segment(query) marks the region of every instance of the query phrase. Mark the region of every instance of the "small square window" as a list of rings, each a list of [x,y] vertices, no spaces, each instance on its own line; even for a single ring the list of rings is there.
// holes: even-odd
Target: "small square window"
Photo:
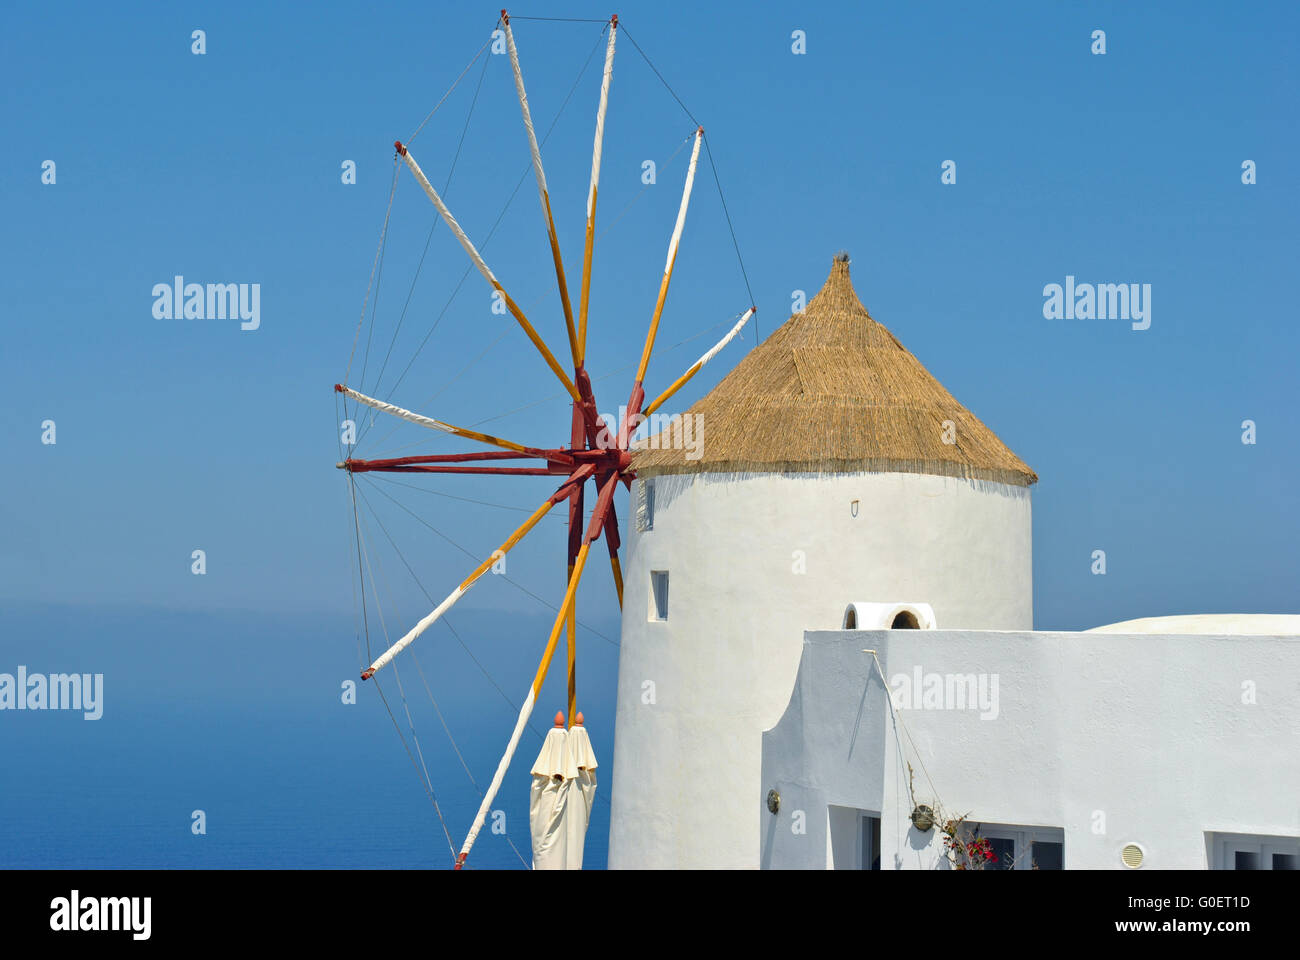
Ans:
[[[669,575],[667,571],[651,571],[651,601],[650,620],[663,621],[668,620],[668,599]]]

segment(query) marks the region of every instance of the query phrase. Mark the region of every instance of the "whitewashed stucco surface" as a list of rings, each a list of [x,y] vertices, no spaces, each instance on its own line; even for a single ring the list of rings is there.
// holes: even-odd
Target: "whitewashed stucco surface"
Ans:
[[[925,474],[821,474],[668,475],[656,477],[653,529],[640,533],[629,523],[616,722],[609,863],[612,868],[758,867],[762,732],[777,722],[788,704],[807,629],[838,629],[846,604],[855,600],[911,598],[930,603],[941,626],[1030,630],[1032,626],[1031,502],[1028,488]],[[669,572],[669,617],[663,622],[650,621],[650,571]],[[795,573],[801,552],[806,572]]]
[[[1177,615],[1142,618],[1095,627],[1086,632],[1136,634],[1167,634],[1262,635],[1283,636],[1300,635],[1300,615],[1256,614],[1200,614],[1196,615]]]
[[[927,869],[940,865],[939,831],[921,834],[908,821],[907,761],[913,763],[918,802],[933,803],[935,792],[950,813],[968,814],[971,821],[1064,828],[1066,869],[1123,869],[1118,852],[1131,841],[1146,848],[1145,869],[1204,869],[1207,865],[1206,832],[1300,837],[1300,638],[1293,636],[1146,635],[941,630],[808,632],[789,710],[763,738],[762,794],[775,787],[782,795],[782,810],[774,817],[755,799],[762,821],[762,863],[765,867],[822,869],[835,854],[828,833],[828,805],[880,812],[882,868]],[[973,710],[891,710],[885,686],[864,648],[877,648],[886,679],[912,672],[999,675],[997,719],[982,720]],[[805,811],[806,834],[790,829],[792,811]],[[917,749],[906,748],[895,718],[900,716]]]

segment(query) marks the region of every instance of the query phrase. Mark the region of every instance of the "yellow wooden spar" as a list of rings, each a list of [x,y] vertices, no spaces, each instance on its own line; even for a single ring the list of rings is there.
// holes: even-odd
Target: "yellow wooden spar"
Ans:
[[[676,223],[670,242],[663,275],[649,329],[635,380],[639,385],[644,380],[665,302],[685,222],[704,131],[701,126],[696,133],[682,198]]]
[[[485,560],[456,588],[463,593],[475,582],[496,562],[518,543],[549,511],[554,505],[554,499],[549,499],[538,507],[530,517],[505,540],[494,554]]]
[[[585,361],[585,354],[591,273],[594,245],[594,225],[605,122],[615,49],[618,18],[615,14],[611,19],[596,122],[590,183],[588,197],[583,269],[580,296],[577,364],[582,365]]]
[[[534,706],[543,684],[557,645],[559,634],[573,606],[577,588],[591,543],[585,542],[575,558],[574,574],[570,579],[564,599],[553,626],[539,667],[520,712],[512,735],[482,802],[456,861],[456,868],[460,869],[468,855],[486,819]]]
[[[623,597],[624,587],[620,564],[618,558],[617,553],[611,550],[610,555],[611,566],[618,597],[618,601],[621,609],[623,605]]]
[[[575,560],[573,575],[570,578],[560,613],[557,617],[552,629],[532,686],[532,693],[534,698],[539,695],[555,651],[561,630],[573,606],[577,587],[583,572],[590,547],[590,542],[585,542],[580,549]]]
[[[548,234],[574,367],[581,366],[577,333],[556,231],[551,208],[546,180],[526,93],[516,45],[508,16],[503,15],[504,31],[524,123],[526,130],[541,204],[546,221]]]
[[[407,149],[399,141],[395,146],[422,188],[467,253],[478,270],[502,298],[507,308],[573,399],[578,401],[582,399],[576,387],[522,311],[505,290],[481,256]]]
[[[361,674],[361,679],[366,680],[389,663],[454,605],[495,562],[507,553],[546,515],[556,502],[553,496],[536,509],[524,523],[511,534],[492,555],[485,560],[448,595],[446,599],[380,656]]]
[[[751,307],[722,339],[703,355],[680,377],[645,409],[644,413],[647,417],[653,413],[677,392],[740,332],[747,322],[756,312],[757,307]]]
[[[498,437],[455,426],[436,419],[420,415],[401,407],[378,400],[342,385],[336,385],[336,391],[374,409],[385,412],[414,423],[456,436],[477,441],[511,451],[528,454],[538,454],[538,449],[518,444]]]

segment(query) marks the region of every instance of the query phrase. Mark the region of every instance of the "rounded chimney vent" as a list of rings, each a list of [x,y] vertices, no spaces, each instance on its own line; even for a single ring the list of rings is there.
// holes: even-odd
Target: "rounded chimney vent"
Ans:
[[[914,629],[934,630],[938,627],[932,607],[928,604],[917,602],[870,602],[862,601],[850,603],[845,610],[842,621],[842,630]]]

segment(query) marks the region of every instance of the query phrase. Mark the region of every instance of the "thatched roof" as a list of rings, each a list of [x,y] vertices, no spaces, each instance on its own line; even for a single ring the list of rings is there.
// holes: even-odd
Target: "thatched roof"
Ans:
[[[639,476],[694,472],[905,472],[960,476],[1028,486],[1038,478],[987,426],[960,404],[886,328],[871,318],[852,288],[847,255],[836,255],[827,282],[802,313],[795,314],[750,353],[714,389],[689,409],[703,429],[694,453],[689,433],[683,444],[678,423],[636,444],[634,466]],[[945,420],[956,428],[945,431]]]

